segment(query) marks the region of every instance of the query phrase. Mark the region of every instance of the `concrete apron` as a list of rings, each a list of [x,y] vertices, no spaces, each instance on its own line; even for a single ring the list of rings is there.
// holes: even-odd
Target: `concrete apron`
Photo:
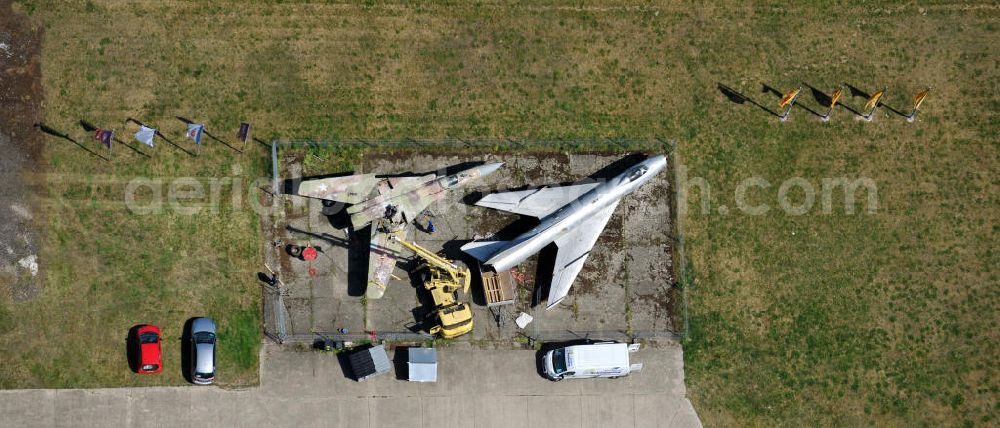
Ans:
[[[438,383],[412,383],[397,379],[394,372],[360,383],[346,378],[335,355],[315,351],[291,352],[266,343],[262,353],[262,386],[239,391],[197,386],[74,390],[30,390],[0,391],[0,426],[186,426],[190,425],[235,426],[436,427],[440,426],[509,427],[537,426],[542,427],[697,427],[702,426],[684,391],[682,349],[676,345],[663,346],[634,353],[632,361],[645,364],[642,371],[621,379],[587,379],[550,382],[537,374],[534,351],[489,351],[448,348],[439,349]]]

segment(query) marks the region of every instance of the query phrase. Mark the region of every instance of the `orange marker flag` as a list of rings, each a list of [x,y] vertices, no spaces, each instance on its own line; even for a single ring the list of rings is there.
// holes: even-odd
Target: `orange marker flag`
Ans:
[[[821,120],[825,122],[828,121],[833,110],[836,105],[843,96],[843,88],[838,88],[830,95],[830,101],[827,112],[820,117]]]
[[[927,88],[919,93],[914,97],[914,105],[912,110],[910,114],[905,118],[909,122],[913,122],[917,113],[918,109],[928,94],[931,88]]]
[[[832,110],[836,105],[842,96],[843,94],[843,89],[841,88],[837,88],[831,95],[831,101],[829,107]]]
[[[914,111],[918,109],[928,94],[929,94],[930,88],[928,88],[916,95],[914,99],[914,108],[913,106]]]
[[[880,100],[884,95],[886,91],[885,87],[884,89],[872,94],[870,98],[867,102],[864,109],[865,111],[869,111],[869,114],[872,113],[877,106]]]
[[[784,108],[792,103],[796,98],[800,92],[802,88],[797,88],[784,94],[778,105],[782,108]]]

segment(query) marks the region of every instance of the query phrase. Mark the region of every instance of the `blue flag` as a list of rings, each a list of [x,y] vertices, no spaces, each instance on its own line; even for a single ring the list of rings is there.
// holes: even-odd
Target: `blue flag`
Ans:
[[[204,125],[191,123],[192,124],[188,124],[188,129],[186,137],[194,140],[196,144],[200,145],[201,137],[203,131]]]

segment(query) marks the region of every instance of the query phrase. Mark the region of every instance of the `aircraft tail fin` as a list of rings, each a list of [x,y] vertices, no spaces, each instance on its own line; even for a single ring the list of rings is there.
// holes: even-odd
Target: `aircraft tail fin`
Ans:
[[[481,261],[487,261],[498,252],[505,248],[509,241],[493,241],[487,240],[485,241],[476,241],[470,242],[462,246],[461,250]]]

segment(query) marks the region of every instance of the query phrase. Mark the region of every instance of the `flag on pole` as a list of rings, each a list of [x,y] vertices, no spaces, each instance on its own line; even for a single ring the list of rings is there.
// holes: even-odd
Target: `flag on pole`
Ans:
[[[188,125],[188,129],[186,137],[194,140],[197,145],[200,145],[201,138],[204,126],[203,124],[198,124],[190,123]]]
[[[154,147],[154,143],[153,141],[157,131],[156,129],[147,127],[145,126],[141,126],[139,131],[135,135],[136,140],[151,147]]]
[[[820,118],[823,122],[829,121],[830,116],[833,110],[843,95],[843,88],[838,88],[831,94],[828,109],[825,114],[821,115]]]
[[[906,120],[909,122],[913,122],[920,106],[928,94],[931,88],[927,88],[916,95],[914,99],[914,105],[912,110],[909,115],[906,116]]]
[[[248,140],[250,128],[250,124],[243,121],[240,125],[238,133],[238,138],[241,142],[245,144]]]
[[[802,88],[797,88],[790,91],[785,94],[780,101],[779,105],[782,109],[793,103],[799,94]]]
[[[112,142],[113,134],[113,130],[105,130],[98,128],[95,133],[95,139],[99,141],[104,144],[110,151]]]
[[[877,106],[880,100],[885,94],[885,88],[873,94],[867,102],[864,109],[865,111],[872,112]]]
[[[913,110],[916,111],[920,106],[928,94],[931,88],[927,88],[916,95],[914,99],[914,105]]]
[[[843,94],[843,89],[841,88],[837,88],[831,95],[831,101],[829,107],[832,110],[836,105]]]

